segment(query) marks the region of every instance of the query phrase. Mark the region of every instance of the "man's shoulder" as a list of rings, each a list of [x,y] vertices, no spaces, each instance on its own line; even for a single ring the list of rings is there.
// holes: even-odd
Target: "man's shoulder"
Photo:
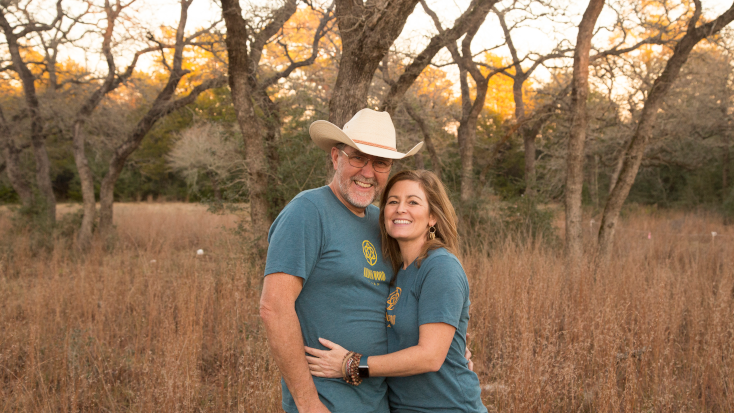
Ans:
[[[329,203],[329,195],[326,191],[331,191],[327,186],[316,188],[303,191],[298,194],[286,205],[281,213],[291,214],[295,212],[298,213],[303,213],[309,211],[320,211],[328,207]]]
[[[321,187],[315,188],[302,191],[293,198],[289,204],[294,203],[301,203],[305,202],[310,203],[318,207],[324,206],[328,205],[333,197],[331,189],[327,186],[323,186]]]

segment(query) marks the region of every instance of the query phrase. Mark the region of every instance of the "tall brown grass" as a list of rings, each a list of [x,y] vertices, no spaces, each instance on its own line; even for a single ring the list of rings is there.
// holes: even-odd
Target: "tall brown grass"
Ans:
[[[238,217],[208,214],[203,207],[180,204],[116,205],[118,240],[105,251],[100,247],[83,256],[76,253],[68,240],[58,239],[52,252],[34,251],[30,234],[13,232],[7,211],[0,216],[0,411],[215,411],[268,412],[280,410],[279,374],[270,357],[257,310],[264,262],[250,252],[250,241],[233,231]],[[566,273],[560,249],[540,243],[518,243],[508,239],[501,247],[486,250],[476,247],[466,250],[463,259],[472,287],[471,349],[483,389],[483,398],[490,411],[537,412],[573,411],[610,412],[734,411],[734,230],[713,216],[637,213],[622,221],[614,265],[597,273],[587,269],[578,273]]]

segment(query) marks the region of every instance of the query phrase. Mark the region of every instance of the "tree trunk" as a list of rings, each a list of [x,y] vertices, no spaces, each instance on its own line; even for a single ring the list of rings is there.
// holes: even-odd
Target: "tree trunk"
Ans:
[[[214,196],[216,200],[217,201],[221,203],[223,199],[222,197],[218,179],[216,173],[212,171],[207,171],[207,175],[209,178],[211,183]]]
[[[30,208],[33,204],[33,193],[29,184],[21,170],[20,165],[20,160],[19,155],[21,151],[18,150],[11,141],[9,142],[5,142],[2,149],[6,164],[6,172],[11,185],[19,197],[23,208]]]
[[[696,10],[688,25],[687,32],[676,45],[673,54],[668,61],[663,71],[653,84],[641,113],[636,129],[623,155],[623,163],[618,180],[611,193],[605,207],[599,232],[599,252],[597,264],[597,268],[602,268],[607,266],[611,257],[615,229],[620,211],[638,172],[647,144],[651,137],[659,108],[673,83],[677,78],[683,65],[687,60],[694,46],[706,37],[714,35],[734,19],[734,4],[716,19],[698,27],[696,25],[702,12],[700,2],[696,2]]]
[[[337,77],[329,105],[329,121],[341,128],[357,111],[366,107],[369,88],[377,67],[401,32],[408,17],[413,11],[419,0],[395,0],[387,2],[356,2],[352,0],[336,0],[335,13],[342,43],[342,52]]]
[[[473,149],[474,144],[473,135],[475,128],[469,125],[470,121],[471,102],[470,89],[468,81],[468,71],[460,65],[460,85],[462,105],[462,115],[457,132],[457,136],[461,165],[461,169],[460,200],[467,201],[471,198],[472,192]],[[461,60],[458,50],[453,53],[455,62]]]
[[[403,106],[411,118],[418,124],[424,139],[424,143],[429,153],[432,165],[432,170],[440,180],[442,176],[442,164],[436,150],[428,127],[424,119],[414,110],[410,104],[406,102]]]
[[[460,123],[458,130],[458,139],[461,162],[461,184],[460,197],[462,201],[467,201],[471,199],[473,195],[473,152],[476,134],[477,118],[470,118]]]
[[[115,155],[111,161],[107,172],[102,180],[100,188],[100,201],[99,222],[98,233],[105,239],[109,236],[112,230],[113,224],[114,187],[124,165],[125,160],[119,156]]]
[[[419,170],[424,170],[425,166],[422,154],[417,152],[414,156],[415,164],[415,168]]]
[[[611,195],[612,192],[617,183],[624,161],[625,151],[623,147],[619,155],[614,169],[610,178],[610,184],[608,192],[608,195]]]
[[[343,52],[340,60],[338,73],[332,97],[329,104],[329,121],[341,128],[357,112],[366,107],[368,94],[372,79],[381,59],[374,60],[360,50],[349,49]]]
[[[112,53],[111,44],[116,19],[122,8],[116,9],[108,3],[105,7],[107,26],[103,35],[102,50],[106,60],[108,72],[104,82],[86,100],[77,113],[73,131],[73,152],[78,173],[80,178],[83,201],[83,209],[84,213],[77,238],[77,247],[83,251],[88,250],[91,245],[93,233],[93,227],[96,216],[96,204],[93,174],[89,166],[85,151],[86,142],[83,127],[89,117],[108,93],[115,89],[128,77],[134,72],[135,60],[125,73],[116,80],[116,67]]]
[[[41,196],[43,197],[43,206],[45,211],[47,222],[53,227],[56,222],[56,201],[50,177],[50,163],[45,144],[45,137],[42,136],[42,128],[40,116],[37,108],[31,111],[32,127],[31,139],[36,167],[36,183]]]
[[[524,149],[524,157],[525,165],[524,169],[525,175],[525,196],[533,197],[535,194],[536,179],[535,170],[535,153],[536,149],[535,142],[535,136],[530,128],[526,124],[526,117],[523,93],[522,89],[526,78],[523,74],[519,62],[515,64],[515,74],[513,78],[513,98],[515,105],[515,115],[516,121],[520,126],[520,131],[523,139]]]
[[[5,17],[4,13],[0,12],[0,26],[5,34],[9,51],[14,69],[20,78],[22,83],[25,99],[29,114],[31,125],[31,131],[30,135],[36,167],[36,185],[41,195],[46,219],[51,226],[55,225],[56,215],[56,202],[50,177],[50,165],[43,135],[43,126],[34,82],[35,78],[22,59],[18,42],[18,37]]]
[[[476,88],[476,94],[474,102],[471,101],[470,92],[467,76],[467,71],[460,69],[460,78],[462,98],[462,117],[457,134],[461,163],[461,188],[460,197],[462,201],[467,201],[471,199],[474,194],[474,174],[473,153],[476,137],[476,131],[478,118],[485,104],[488,85],[488,78],[484,78],[481,74],[473,73],[471,77],[475,80]],[[468,54],[471,59],[471,54],[467,52],[468,46],[466,44],[464,58]],[[478,68],[474,67],[471,71],[478,71]]]
[[[536,195],[537,191],[536,148],[536,140],[543,126],[552,113],[554,112],[556,103],[562,99],[566,94],[568,88],[564,88],[551,102],[536,110],[531,121],[526,115],[523,116],[522,121],[518,120],[517,126],[523,138],[525,166],[525,178],[526,186],[525,195],[532,197]]]
[[[728,181],[730,168],[730,146],[729,130],[725,130],[723,133],[724,140],[722,166],[722,198],[725,199],[728,193],[727,189],[729,185]]]
[[[248,82],[249,73],[247,39],[247,25],[242,16],[238,0],[222,0],[223,16],[227,29],[226,45],[229,61],[228,69],[229,73],[229,81],[234,107],[246,147],[246,162],[248,169],[248,186],[250,201],[250,212],[252,228],[252,232],[255,236],[255,244],[262,251],[267,250],[267,233],[271,222],[268,217],[267,186],[267,167],[266,152],[260,132],[259,123],[253,106],[250,86]]]
[[[30,184],[25,178],[20,166],[20,154],[22,150],[16,147],[11,135],[10,130],[6,122],[2,108],[0,108],[0,145],[2,145],[2,151],[6,166],[6,171],[11,185],[19,197],[23,208],[30,208],[33,203],[33,193]]]
[[[255,94],[258,96],[259,105],[265,117],[264,121],[265,130],[264,149],[267,161],[266,175],[268,192],[278,194],[282,193],[274,190],[279,184],[277,176],[277,172],[280,168],[280,158],[278,148],[281,142],[281,131],[282,123],[279,109],[276,104],[266,93],[264,89],[258,89]],[[274,214],[277,208],[270,208],[271,204],[283,207],[288,201],[280,195],[276,198],[266,199],[268,215],[268,222],[272,222],[276,217]]]
[[[96,215],[96,204],[93,175],[88,163],[85,151],[85,140],[84,133],[82,129],[84,121],[79,119],[74,123],[73,150],[74,157],[81,184],[83,203],[83,216],[77,239],[78,248],[85,252],[91,245],[93,233],[93,226]]]
[[[582,200],[584,148],[588,118],[586,107],[589,90],[588,78],[589,72],[589,54],[594,27],[604,5],[604,0],[590,0],[579,27],[574,55],[571,100],[571,110],[572,120],[568,143],[567,164],[565,191],[565,203],[566,239],[565,250],[570,270],[576,271],[581,262],[583,252],[582,225]]]
[[[525,71],[522,66],[527,57],[521,59],[514,44],[511,30],[517,26],[508,26],[505,19],[505,11],[500,11],[493,7],[494,12],[498,19],[504,35],[506,44],[512,58],[512,66],[514,70],[514,74],[503,72],[505,76],[512,78],[513,82],[513,98],[515,105],[515,114],[516,124],[523,139],[525,167],[525,189],[524,196],[529,197],[534,197],[536,193],[536,173],[535,166],[536,138],[544,122],[546,112],[553,112],[553,103],[536,110],[535,114],[538,118],[532,125],[528,124],[529,119],[526,113],[523,92],[524,83],[537,68],[546,61],[563,55],[555,52],[541,56]],[[554,102],[560,99],[559,95]],[[484,181],[484,173],[481,177]]]
[[[598,186],[598,173],[599,155],[595,154],[592,158],[592,167],[590,173],[590,195],[595,209],[598,209],[599,205]]]
[[[527,132],[532,132],[527,129],[521,128],[523,132],[524,154],[525,166],[524,170],[525,174],[525,181],[526,187],[524,192],[525,196],[533,197],[536,193],[536,171],[535,167],[536,137],[535,135]]]
[[[109,163],[108,170],[102,181],[100,191],[100,210],[99,233],[106,238],[112,230],[113,217],[114,187],[127,159],[140,145],[143,139],[159,119],[195,101],[201,93],[212,88],[221,87],[225,82],[225,77],[219,77],[207,80],[196,86],[186,96],[173,100],[177,87],[181,80],[190,71],[182,69],[183,53],[186,42],[184,35],[187,19],[187,12],[192,0],[181,1],[181,12],[176,34],[173,57],[168,81],[156,98],[149,109],[130,134],[115,150]]]

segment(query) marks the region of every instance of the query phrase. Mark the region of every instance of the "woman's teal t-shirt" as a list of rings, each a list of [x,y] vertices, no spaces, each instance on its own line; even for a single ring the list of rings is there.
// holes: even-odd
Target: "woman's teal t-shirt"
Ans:
[[[395,285],[391,288],[387,303],[387,322],[388,352],[392,353],[418,344],[420,325],[431,323],[445,323],[457,328],[446,359],[439,371],[404,377],[387,377],[390,412],[457,412],[486,413],[487,409],[482,404],[480,395],[481,391],[477,375],[468,369],[465,357],[466,335],[469,318],[469,287],[466,275],[458,259],[444,248],[430,251],[418,269],[414,262],[407,269],[398,271]]]

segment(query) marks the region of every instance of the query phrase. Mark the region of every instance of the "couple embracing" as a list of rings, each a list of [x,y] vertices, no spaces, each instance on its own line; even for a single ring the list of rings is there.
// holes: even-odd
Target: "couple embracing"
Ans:
[[[282,407],[287,413],[326,412],[488,412],[481,402],[478,379],[465,355],[467,326],[469,318],[469,288],[467,278],[456,256],[458,248],[456,214],[439,179],[429,171],[401,171],[389,179],[392,162],[414,154],[423,147],[421,142],[405,154],[397,152],[394,126],[388,114],[363,108],[341,129],[326,121],[315,121],[309,129],[313,142],[329,153],[336,173],[328,186],[301,192],[283,210],[271,227],[260,312],[267,332],[270,350],[282,374]],[[371,203],[380,196],[380,209]]]

